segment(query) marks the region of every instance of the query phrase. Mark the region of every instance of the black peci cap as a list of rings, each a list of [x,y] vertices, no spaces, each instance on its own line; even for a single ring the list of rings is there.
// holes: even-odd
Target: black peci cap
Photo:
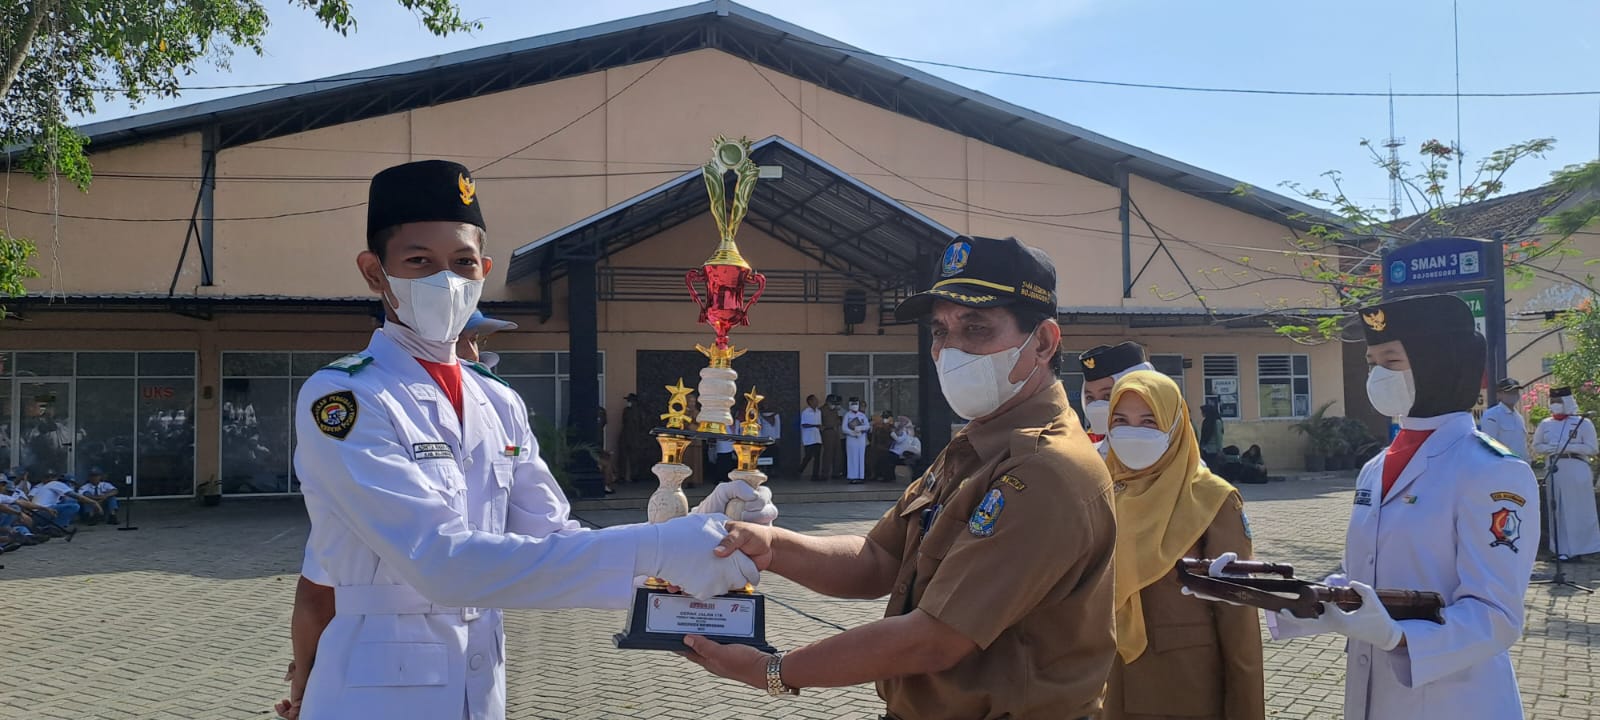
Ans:
[[[449,221],[461,222],[486,229],[481,206],[470,170],[459,163],[441,160],[424,160],[391,167],[374,176],[369,187],[367,234],[369,242],[379,231],[410,222]]]
[[[1572,396],[1572,391],[1570,387],[1557,387],[1549,389],[1549,398],[1552,400]]]
[[[903,322],[917,319],[928,314],[935,300],[943,300],[970,307],[982,308],[1024,304],[1054,315],[1057,310],[1056,275],[1053,263],[1043,251],[1026,246],[1014,238],[999,239],[962,235],[947,245],[929,290],[914,295],[901,302],[895,311],[895,319]]]
[[[1360,310],[1359,314],[1367,345],[1374,345],[1394,341],[1415,341],[1433,337],[1451,335],[1470,335],[1476,331],[1470,308],[1466,302],[1454,295],[1427,295],[1402,298],[1385,302]]]
[[[1094,381],[1115,375],[1146,361],[1145,349],[1134,341],[1126,341],[1115,346],[1105,345],[1098,346],[1080,354],[1078,359],[1085,381]]]

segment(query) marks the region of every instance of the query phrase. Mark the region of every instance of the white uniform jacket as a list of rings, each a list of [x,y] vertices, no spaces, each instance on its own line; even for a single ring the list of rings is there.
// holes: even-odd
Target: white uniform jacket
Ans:
[[[1359,475],[1343,564],[1349,578],[1380,588],[1439,592],[1445,602],[1442,625],[1423,620],[1401,621],[1406,642],[1388,653],[1354,639],[1347,644],[1346,720],[1504,720],[1524,717],[1508,648],[1522,636],[1525,595],[1539,543],[1540,521],[1537,484],[1529,466],[1475,430],[1471,414],[1463,412],[1433,418],[1401,420],[1403,428],[1434,429],[1398,477],[1386,498],[1382,493],[1383,453],[1366,464]]]
[[[1528,435],[1526,421],[1522,416],[1502,403],[1497,403],[1493,406],[1485,410],[1479,424],[1481,431],[1503,444],[1519,457],[1527,461],[1530,457],[1528,451]]]
[[[357,718],[499,720],[505,716],[504,650],[500,611],[486,608],[624,608],[629,600],[642,525],[586,531],[568,517],[570,505],[539,455],[522,400],[497,379],[463,362],[463,419],[420,364],[379,330],[365,353],[342,360],[308,378],[296,401],[296,467],[311,524],[306,564],[320,570],[312,580],[335,587],[336,615],[321,636],[303,704],[303,720]]]

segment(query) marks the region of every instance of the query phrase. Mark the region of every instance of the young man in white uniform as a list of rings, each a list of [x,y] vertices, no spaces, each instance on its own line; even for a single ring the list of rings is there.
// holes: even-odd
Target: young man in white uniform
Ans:
[[[538,453],[523,401],[484,366],[456,361],[455,342],[476,305],[492,261],[484,255],[485,226],[474,182],[465,166],[433,159],[390,168],[373,178],[368,205],[368,248],[356,261],[370,290],[381,297],[388,320],[363,353],[344,358],[307,379],[296,404],[296,468],[312,525],[303,573],[313,582],[334,587],[335,613],[303,664],[308,673],[302,704],[288,708],[305,720],[361,717],[496,720],[505,717],[504,643],[499,608],[626,608],[637,576],[661,577],[700,598],[760,580],[747,557],[716,558],[711,550],[725,534],[723,516],[701,514],[666,523],[586,530],[568,517],[569,505]]]

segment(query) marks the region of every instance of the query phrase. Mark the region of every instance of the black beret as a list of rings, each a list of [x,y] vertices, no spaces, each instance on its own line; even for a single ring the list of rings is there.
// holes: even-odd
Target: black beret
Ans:
[[[373,177],[369,189],[367,235],[369,241],[382,230],[406,223],[436,221],[456,221],[486,229],[479,199],[470,170],[459,163],[441,160],[424,160],[391,167]]]
[[[1136,365],[1146,362],[1145,349],[1134,341],[1126,341],[1115,346],[1101,345],[1079,354],[1078,359],[1085,381],[1092,381],[1110,377]]]
[[[1477,331],[1470,307],[1464,300],[1452,295],[1428,295],[1396,299],[1365,308],[1358,312],[1368,346],[1394,341],[1413,341],[1442,336],[1470,336]]]

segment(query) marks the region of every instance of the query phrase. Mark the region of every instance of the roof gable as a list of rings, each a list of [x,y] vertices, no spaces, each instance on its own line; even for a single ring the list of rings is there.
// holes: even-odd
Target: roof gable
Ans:
[[[699,4],[581,28],[88,125],[82,128],[96,150],[213,127],[218,149],[484,95],[703,49],[716,49],[864,102],[1107,184],[1116,184],[1118,168],[1208,200],[1280,223],[1300,214],[1322,215],[1321,210],[1261,189],[1237,195],[1238,181],[1115,140],[942,79],[725,0],[711,0]]]

